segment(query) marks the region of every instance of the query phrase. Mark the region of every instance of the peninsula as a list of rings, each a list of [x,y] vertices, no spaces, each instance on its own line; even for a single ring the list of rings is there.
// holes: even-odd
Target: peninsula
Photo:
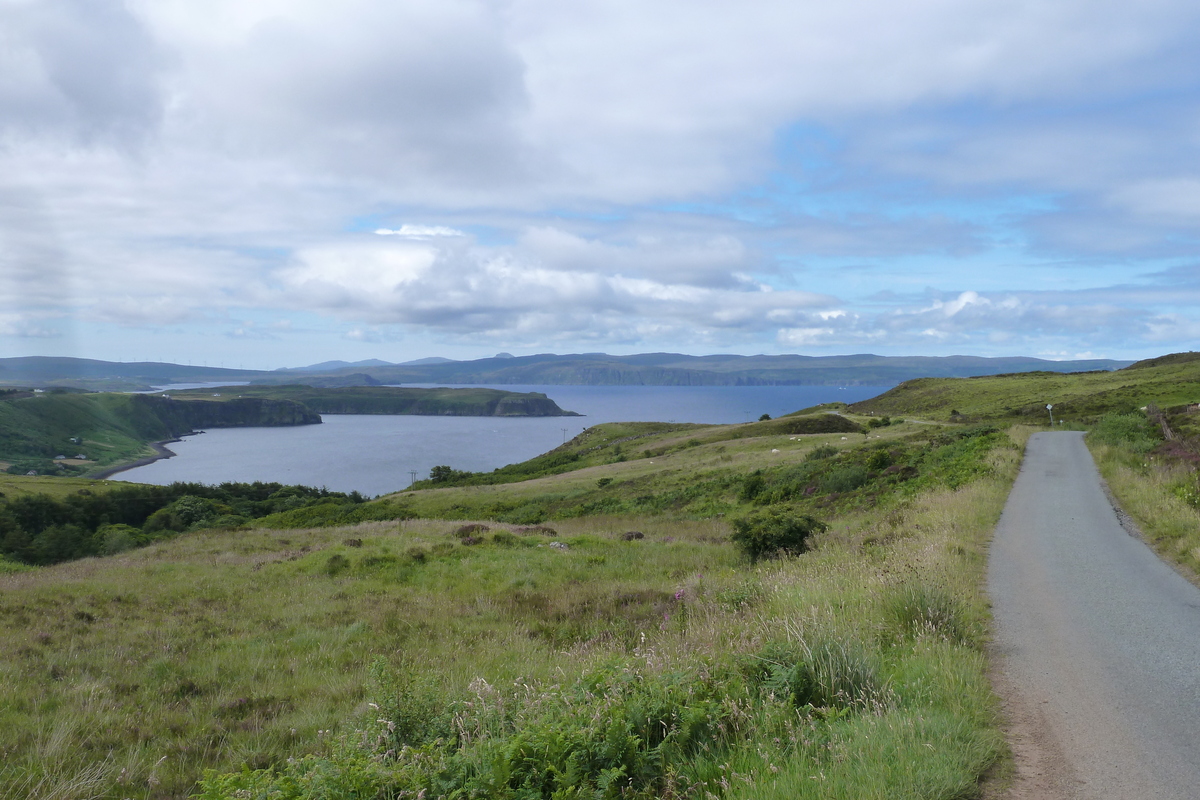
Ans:
[[[433,389],[382,387],[319,388],[294,385],[265,387],[231,386],[152,394],[99,393],[65,389],[0,391],[0,469],[17,474],[99,477],[172,454],[161,446],[196,431],[211,428],[296,426],[321,423],[321,414],[371,414],[461,416],[575,416],[544,395],[487,389]]]

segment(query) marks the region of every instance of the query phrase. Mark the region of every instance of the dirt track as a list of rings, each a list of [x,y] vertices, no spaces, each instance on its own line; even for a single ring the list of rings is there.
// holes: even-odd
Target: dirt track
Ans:
[[[1004,698],[1018,767],[1011,800],[1076,799],[1200,798],[1200,591],[1175,573],[1122,527],[1101,487],[1099,477],[1079,432],[1046,432],[1031,436],[1022,469],[995,534],[989,565],[989,586],[996,623],[997,689]]]

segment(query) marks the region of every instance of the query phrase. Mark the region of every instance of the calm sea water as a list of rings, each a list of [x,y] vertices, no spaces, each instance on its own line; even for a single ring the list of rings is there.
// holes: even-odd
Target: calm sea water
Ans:
[[[213,429],[169,446],[178,456],[118,474],[114,479],[156,484],[186,481],[214,484],[229,481],[262,481],[309,485],[373,496],[405,488],[414,477],[426,478],[431,467],[444,464],[460,470],[486,471],[530,458],[558,446],[594,423],[619,421],[663,421],[713,423],[738,423],[757,419],[763,412],[775,417],[824,402],[856,402],[882,393],[887,387],[776,386],[760,387],[558,386],[499,386],[510,391],[543,391],[563,408],[586,415],[581,417],[526,418],[323,415],[324,424],[283,428]]]

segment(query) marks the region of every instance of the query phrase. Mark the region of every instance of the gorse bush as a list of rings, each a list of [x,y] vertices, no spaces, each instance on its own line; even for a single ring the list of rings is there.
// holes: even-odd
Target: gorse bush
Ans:
[[[753,561],[780,555],[797,555],[806,551],[812,534],[825,531],[828,526],[810,516],[797,514],[788,509],[780,508],[769,508],[734,520],[731,524],[734,530],[730,538],[738,548]]]

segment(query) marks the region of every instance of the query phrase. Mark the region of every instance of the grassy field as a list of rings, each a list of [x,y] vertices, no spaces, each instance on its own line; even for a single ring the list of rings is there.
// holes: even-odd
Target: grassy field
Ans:
[[[996,433],[939,438],[940,428],[903,423],[863,433],[789,434],[783,423],[609,435],[603,464],[515,484],[434,489],[384,499],[421,516],[459,516],[473,504],[539,505],[547,517],[539,524],[408,519],[352,527],[199,532],[111,557],[0,576],[0,796],[5,798],[186,798],[206,768],[205,797],[386,797],[409,786],[493,797],[970,797],[982,772],[1002,752],[981,649],[986,636],[986,605],[979,592],[985,545],[1018,463],[1018,449]],[[758,508],[811,512],[830,524],[803,556],[752,562],[729,541],[729,518]],[[579,508],[612,497],[667,497],[634,513]],[[826,481],[849,470],[863,481],[851,486]]]

